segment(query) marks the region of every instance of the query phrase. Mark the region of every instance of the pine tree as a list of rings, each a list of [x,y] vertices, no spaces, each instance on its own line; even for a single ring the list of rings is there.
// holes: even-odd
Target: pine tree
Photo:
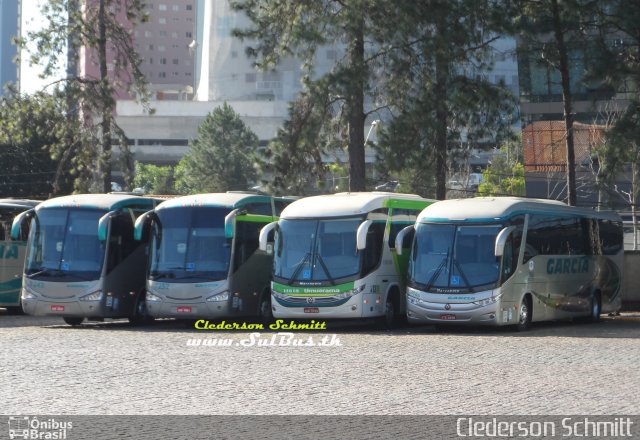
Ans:
[[[176,178],[176,186],[179,192],[186,193],[219,192],[231,190],[246,190],[255,179],[256,174],[253,165],[253,157],[258,146],[258,137],[244,123],[230,105],[224,103],[222,107],[218,107],[208,114],[198,129],[198,137],[190,142],[189,151],[179,163],[175,172]]]

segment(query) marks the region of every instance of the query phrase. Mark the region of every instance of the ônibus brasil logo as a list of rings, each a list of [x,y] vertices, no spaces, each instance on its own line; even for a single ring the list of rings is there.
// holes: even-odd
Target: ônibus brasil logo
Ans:
[[[9,439],[16,439],[43,440],[63,440],[67,439],[67,434],[72,428],[72,422],[59,421],[54,418],[49,418],[41,420],[34,416],[10,416],[8,421],[9,427]]]

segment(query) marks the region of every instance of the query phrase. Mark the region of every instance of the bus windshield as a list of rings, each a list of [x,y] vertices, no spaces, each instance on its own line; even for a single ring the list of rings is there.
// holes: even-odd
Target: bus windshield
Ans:
[[[480,290],[480,288],[489,288],[497,283],[499,272],[499,263],[494,254],[495,239],[501,229],[502,225],[472,225],[418,224],[409,266],[409,283],[418,288],[426,290],[433,288],[442,288],[466,290]]]
[[[25,271],[25,275],[30,278],[60,278],[66,281],[70,278],[76,278],[80,280],[95,280],[100,278],[104,259],[105,245],[98,239],[98,220],[106,213],[100,210],[57,208],[41,209],[32,221],[29,239],[29,246]]]
[[[356,245],[356,231],[364,218],[354,218],[311,220],[281,220],[275,243],[276,251],[274,262],[274,276],[294,282],[322,282],[326,281],[333,282],[338,279],[355,276],[360,272],[361,253],[357,252]]]
[[[226,208],[190,207],[182,207],[157,210],[157,220],[154,224],[151,239],[151,253],[150,278],[154,280],[162,280],[168,282],[183,281],[189,279],[222,280],[226,279],[229,271],[230,257],[230,244],[225,237],[224,226],[225,216],[230,213],[230,209]]]

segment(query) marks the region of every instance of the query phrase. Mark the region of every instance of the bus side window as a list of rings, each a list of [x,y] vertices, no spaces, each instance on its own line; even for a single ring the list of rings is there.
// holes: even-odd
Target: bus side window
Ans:
[[[381,222],[377,222],[370,225],[367,235],[366,247],[363,261],[363,273],[368,274],[379,265],[382,254],[382,248],[385,230],[385,223]]]
[[[237,221],[236,224],[235,243],[234,256],[234,264],[233,271],[236,272],[254,253],[258,249],[259,243],[259,234],[260,230],[264,225],[264,223],[244,222]]]
[[[139,246],[143,245],[143,241],[134,241],[133,236],[133,225],[130,217],[125,215],[120,215],[115,217],[111,221],[111,232],[109,236],[109,241],[107,265],[107,273],[109,273],[115,268]]]

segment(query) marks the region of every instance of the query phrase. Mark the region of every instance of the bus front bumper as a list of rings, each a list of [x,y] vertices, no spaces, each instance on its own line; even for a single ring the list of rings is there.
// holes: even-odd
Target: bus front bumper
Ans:
[[[202,318],[208,318],[212,319],[229,317],[238,314],[233,312],[228,301],[214,302],[208,302],[202,301],[196,302],[184,301],[180,302],[170,301],[147,301],[147,310],[151,317],[158,318],[193,319]]]
[[[407,306],[407,319],[410,324],[430,324],[445,325],[449,324],[454,325],[466,324],[491,325],[499,325],[503,324],[503,312],[499,308],[498,303],[481,306],[473,303],[440,303],[421,301],[408,301]]]
[[[81,301],[74,299],[57,300],[38,298],[29,298],[29,299],[22,297],[22,305],[23,309],[26,314],[36,316],[52,316],[71,317],[94,318],[103,318],[111,315],[105,315],[101,301]]]

